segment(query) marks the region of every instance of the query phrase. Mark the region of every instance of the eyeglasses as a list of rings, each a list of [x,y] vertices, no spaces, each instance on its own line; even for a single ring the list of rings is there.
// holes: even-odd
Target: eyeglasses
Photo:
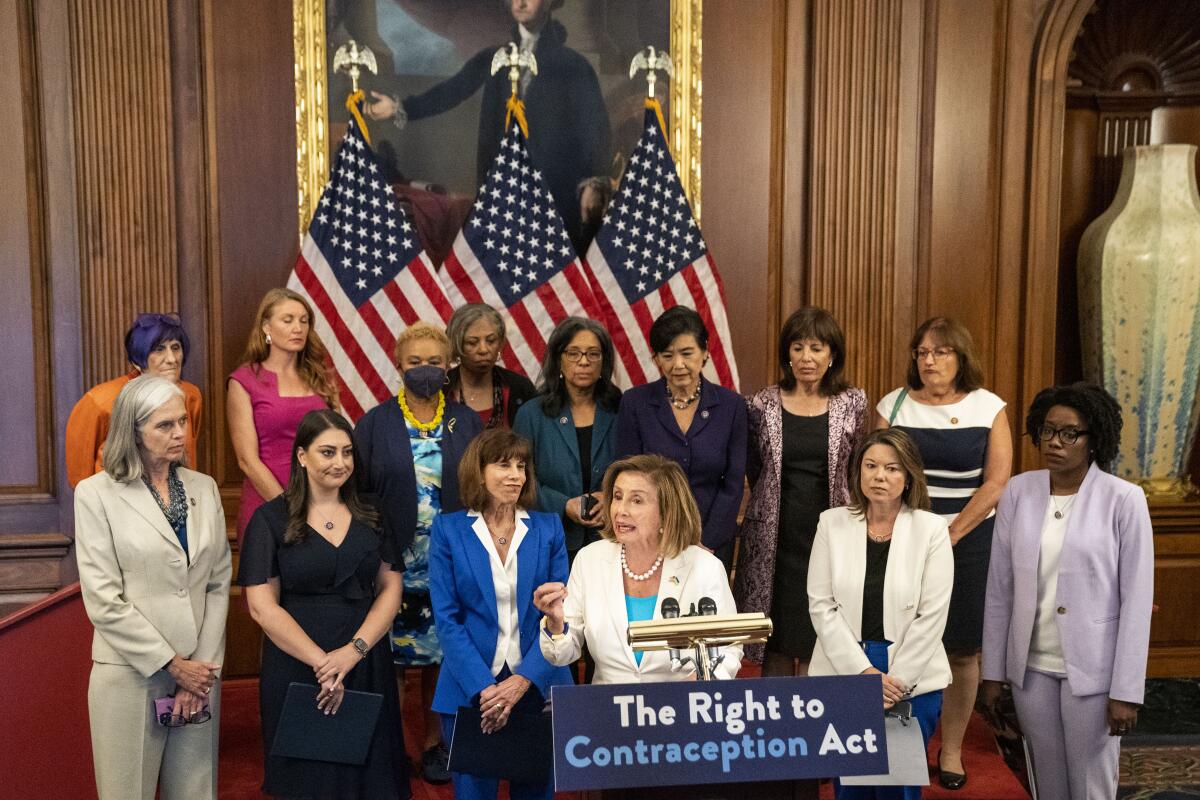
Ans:
[[[602,360],[603,356],[602,351],[598,349],[582,350],[575,348],[569,348],[562,353],[568,362],[576,363],[586,358],[588,362],[597,362]]]
[[[923,361],[932,356],[937,361],[943,361],[955,353],[954,348],[944,346],[931,349],[929,348],[916,348],[911,351],[911,355],[914,361]]]
[[[1075,444],[1079,437],[1087,435],[1090,431],[1073,428],[1055,428],[1049,425],[1043,425],[1038,431],[1038,437],[1040,442],[1048,442],[1057,435],[1060,441],[1064,445],[1071,445]]]
[[[211,720],[211,713],[206,706],[200,711],[188,717],[166,713],[161,714],[158,718],[159,723],[165,727],[174,728],[178,728],[188,724],[202,724]]]

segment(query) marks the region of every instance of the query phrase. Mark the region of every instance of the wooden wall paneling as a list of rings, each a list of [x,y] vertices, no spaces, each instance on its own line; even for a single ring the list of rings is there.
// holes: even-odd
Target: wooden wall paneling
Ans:
[[[923,113],[926,4],[904,0],[821,1],[811,4],[811,151],[807,205],[809,216],[807,302],[827,308],[839,318],[846,333],[850,378],[876,399],[893,386],[904,372],[903,351],[912,328],[913,295],[919,247],[919,226],[915,212],[921,180],[920,161]]]
[[[184,367],[184,377],[199,387],[206,400],[202,415],[196,470],[211,472],[216,444],[214,421],[224,416],[223,408],[212,405],[210,355],[214,350],[209,315],[210,297],[208,289],[210,266],[208,175],[208,135],[204,73],[205,51],[204,29],[199,0],[172,0],[168,17],[171,67],[171,93],[175,124],[171,132],[175,183],[175,240],[177,244],[178,308],[189,336],[189,355]]]
[[[11,145],[0,154],[0,174],[7,189],[0,198],[0,260],[7,289],[0,297],[0,311],[6,342],[3,378],[9,388],[0,410],[0,429],[6,430],[10,455],[0,462],[0,503],[48,499],[52,488],[52,410],[49,383],[48,317],[44,233],[43,157],[40,130],[36,49],[34,40],[33,5],[29,0],[7,0],[0,4],[0,107],[12,110],[0,122],[0,137]]]
[[[259,300],[268,288],[284,284],[297,256],[295,144],[294,69],[291,5],[269,0],[247,0],[237,3],[200,0],[206,39],[205,84],[209,144],[209,239],[212,250],[212,269],[207,286],[210,332],[210,384],[205,403],[212,409],[214,448],[210,465],[227,501],[226,510],[236,512],[237,489],[242,481],[224,424],[225,378],[239,363]]]
[[[938,3],[936,72],[937,76],[934,127],[930,235],[930,255],[917,318],[944,315],[956,318],[970,329],[984,365],[988,388],[994,387],[994,366],[1003,351],[998,350],[995,331],[997,274],[995,264],[997,241],[998,189],[1001,137],[998,121],[1003,103],[1003,74],[1007,4],[1001,0],[970,3],[942,0]]]
[[[69,4],[76,150],[78,156],[81,275],[84,333],[83,339],[84,381],[88,386],[122,373],[127,363],[122,348],[123,335],[134,315],[143,311],[173,311],[178,309],[174,168],[172,134],[174,123],[168,34],[168,3],[163,0],[130,0],[116,4],[100,0],[78,0]]]
[[[775,341],[784,319],[806,301],[806,278],[812,266],[808,262],[807,190],[810,140],[809,134],[811,69],[809,64],[811,3],[807,0],[793,0],[785,4],[785,14],[777,32],[776,61],[782,68],[782,85],[774,92],[777,105],[773,173],[777,175],[773,198],[779,225],[777,237],[772,240],[776,255],[771,262],[771,278],[770,319],[764,355],[766,366],[765,382],[769,383],[777,379],[779,374]]]
[[[1028,128],[1027,178],[1023,195],[1026,228],[1024,248],[1025,268],[1021,301],[1022,324],[1019,389],[1016,401],[1023,413],[1038,390],[1052,383],[1055,376],[1058,273],[1063,134],[1066,111],[1067,62],[1082,21],[1093,4],[1093,0],[1053,0],[1046,9],[1033,52],[1033,71]],[[1036,449],[1022,443],[1014,469],[1019,472],[1041,466]]]
[[[773,94],[775,27],[781,16],[782,0],[749,4],[740,0],[708,0],[703,7],[704,56],[702,65],[704,106],[702,163],[703,185],[703,233],[725,284],[731,334],[744,393],[754,391],[768,382],[763,352],[770,349],[776,332],[769,329],[769,265],[773,256],[771,246],[773,116],[776,112]]]

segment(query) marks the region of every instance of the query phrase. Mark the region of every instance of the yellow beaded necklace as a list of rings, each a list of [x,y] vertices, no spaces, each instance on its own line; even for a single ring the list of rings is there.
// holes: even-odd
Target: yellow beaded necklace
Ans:
[[[418,421],[406,402],[404,389],[398,392],[397,398],[406,422],[418,430],[422,438],[428,438],[432,432],[441,424],[445,408],[445,392],[439,392],[437,409],[431,422],[425,423]]]

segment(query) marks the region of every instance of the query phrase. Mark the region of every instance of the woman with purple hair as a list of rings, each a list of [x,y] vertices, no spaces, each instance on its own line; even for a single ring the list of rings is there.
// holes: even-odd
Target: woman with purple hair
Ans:
[[[186,437],[187,466],[196,466],[196,445],[200,431],[202,399],[199,387],[181,379],[181,371],[189,350],[189,340],[177,314],[142,313],[138,316],[126,334],[124,344],[130,367],[129,373],[92,387],[76,404],[68,420],[65,439],[66,468],[68,481],[73,489],[82,480],[102,470],[102,448],[108,433],[112,408],[117,396],[128,382],[142,374],[157,375],[176,383],[183,392],[189,422]]]

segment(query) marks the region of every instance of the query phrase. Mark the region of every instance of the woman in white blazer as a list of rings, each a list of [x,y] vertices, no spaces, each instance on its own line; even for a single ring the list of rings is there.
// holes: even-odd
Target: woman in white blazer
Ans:
[[[737,613],[723,564],[717,557],[700,546],[701,518],[683,471],[674,461],[648,454],[629,457],[612,463],[605,476],[602,495],[610,500],[600,540],[578,551],[566,586],[554,582],[542,584],[534,593],[534,604],[544,614],[541,650],[548,661],[559,666],[576,662],[585,643],[596,664],[593,684],[655,682],[690,679],[694,673],[692,665],[674,671],[667,651],[634,652],[626,640],[629,622],[660,618],[663,599],[675,598],[683,614],[705,597],[714,600],[719,615]],[[726,646],[715,672],[719,678],[734,678],[741,666],[742,646]]]
[[[810,613],[818,637],[808,674],[829,675],[881,674],[884,708],[909,699],[927,744],[938,721],[943,691],[952,678],[942,640],[953,583],[953,560],[946,520],[931,513],[920,454],[907,434],[894,427],[869,433],[856,449],[850,468],[851,505],[822,512],[811,555],[807,583]],[[865,798],[921,798],[921,787],[852,787],[837,785],[837,800]]]
[[[182,392],[172,381],[156,376],[143,376],[130,381],[116,398],[103,454],[103,471],[79,483],[75,490],[76,550],[83,600],[94,630],[88,704],[97,789],[100,799],[154,798],[157,787],[163,799],[217,797],[217,772],[219,691],[216,681],[223,656],[231,565],[224,515],[217,487],[210,477],[184,468],[189,417]],[[170,709],[159,712],[154,701],[171,696]]]

